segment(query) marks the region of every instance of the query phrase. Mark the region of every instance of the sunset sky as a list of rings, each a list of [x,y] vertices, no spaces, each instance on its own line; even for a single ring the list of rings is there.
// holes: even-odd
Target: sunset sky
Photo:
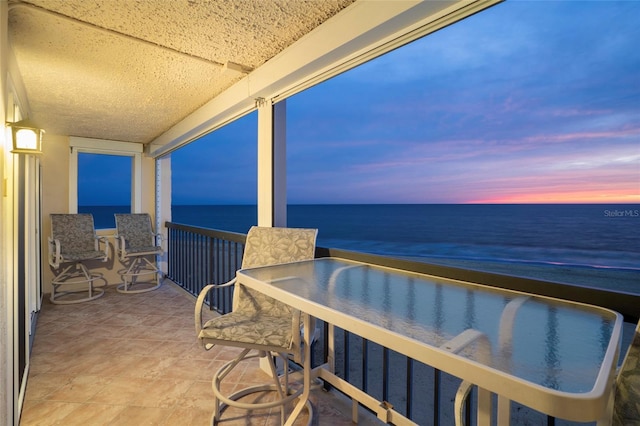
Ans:
[[[367,64],[289,101],[290,121],[290,199],[295,202],[409,202],[413,203],[640,202],[640,48],[640,2],[561,1],[507,2]]]
[[[640,1],[507,1],[317,86],[287,100],[288,203],[295,204],[332,203],[640,203]],[[256,117],[254,113],[172,154],[174,204],[254,204],[256,200]]]

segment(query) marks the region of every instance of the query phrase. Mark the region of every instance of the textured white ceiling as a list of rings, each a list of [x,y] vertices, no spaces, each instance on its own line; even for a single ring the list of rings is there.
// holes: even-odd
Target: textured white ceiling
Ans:
[[[350,4],[353,0],[100,0],[30,0],[26,2],[9,2],[9,39],[22,79],[31,112],[30,119],[49,133],[94,138],[147,143],[241,79],[245,74],[224,69],[223,65],[230,62],[247,71],[257,68]]]

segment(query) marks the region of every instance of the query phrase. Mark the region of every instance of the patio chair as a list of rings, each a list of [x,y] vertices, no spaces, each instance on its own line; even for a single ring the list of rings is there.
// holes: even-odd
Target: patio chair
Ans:
[[[51,235],[48,239],[49,254],[48,259],[50,265],[56,270],[60,270],[61,265],[65,267],[52,279],[52,291],[50,297],[51,302],[55,304],[69,304],[85,302],[96,299],[104,294],[104,288],[96,288],[94,284],[96,280],[104,280],[102,273],[91,272],[84,263],[88,261],[99,261],[106,262],[109,257],[109,245],[105,237],[96,236],[92,214],[51,214]],[[89,292],[86,297],[71,297],[72,295],[85,292]],[[99,247],[103,245],[103,250]]]
[[[288,366],[289,356],[297,363],[302,363],[301,328],[302,323],[300,312],[263,294],[240,285],[235,286],[233,295],[232,312],[212,319],[203,324],[202,309],[207,294],[212,290],[235,285],[235,278],[225,284],[217,285],[208,285],[200,292],[195,309],[195,327],[198,340],[205,349],[210,350],[215,344],[243,348],[238,356],[221,367],[213,376],[212,385],[214,393],[215,410],[213,414],[213,424],[217,423],[223,410],[229,405],[249,410],[254,409],[268,409],[281,406],[281,420],[284,424],[285,410],[288,403],[296,399],[301,394],[302,388],[293,393],[289,385]],[[242,269],[313,259],[315,251],[316,229],[279,228],[258,227],[254,226],[248,231],[242,262]],[[222,381],[241,361],[258,357],[267,359],[274,382],[272,385],[252,386],[228,396],[223,395],[220,388]],[[239,401],[239,399],[254,392],[273,391],[278,392],[278,399],[270,402],[252,403]],[[284,361],[284,389],[276,370],[274,356],[278,356]],[[307,404],[310,421],[313,415],[311,406]]]
[[[152,232],[151,218],[149,214],[144,213],[140,214],[115,214],[116,229],[115,244],[119,259],[125,267],[118,271],[123,283],[117,287],[117,291],[123,293],[141,293],[158,289],[162,284],[164,274],[160,271],[155,262],[155,256],[163,254],[162,241],[162,235]],[[154,262],[149,260],[150,256]]]

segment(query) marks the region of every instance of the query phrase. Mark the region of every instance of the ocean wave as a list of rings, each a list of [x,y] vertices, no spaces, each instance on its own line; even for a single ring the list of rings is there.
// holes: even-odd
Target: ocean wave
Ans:
[[[382,241],[367,241],[339,239],[319,240],[320,245],[393,257],[411,258],[416,260],[425,259],[503,263],[509,264],[561,266],[574,268],[627,270],[640,272],[640,253],[634,252],[591,250],[580,250],[549,248],[537,248],[517,246],[496,246],[465,244],[433,243],[397,243]]]

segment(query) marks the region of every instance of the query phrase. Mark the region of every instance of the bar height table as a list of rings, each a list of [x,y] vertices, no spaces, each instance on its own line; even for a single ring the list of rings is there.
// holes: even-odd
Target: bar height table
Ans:
[[[482,425],[491,423],[491,393],[498,395],[497,424],[508,424],[510,399],[554,417],[583,422],[602,420],[606,415],[620,349],[622,318],[620,314],[604,308],[465,282],[335,258],[322,258],[313,260],[237,271],[238,284],[258,290],[305,313],[305,387],[309,388],[314,377],[320,377],[375,411],[382,420],[394,424],[414,424],[383,401],[378,401],[334,375],[331,363],[312,370],[309,358],[311,316],[348,331],[478,386],[478,422]],[[295,410],[299,411],[308,396],[307,390]]]

